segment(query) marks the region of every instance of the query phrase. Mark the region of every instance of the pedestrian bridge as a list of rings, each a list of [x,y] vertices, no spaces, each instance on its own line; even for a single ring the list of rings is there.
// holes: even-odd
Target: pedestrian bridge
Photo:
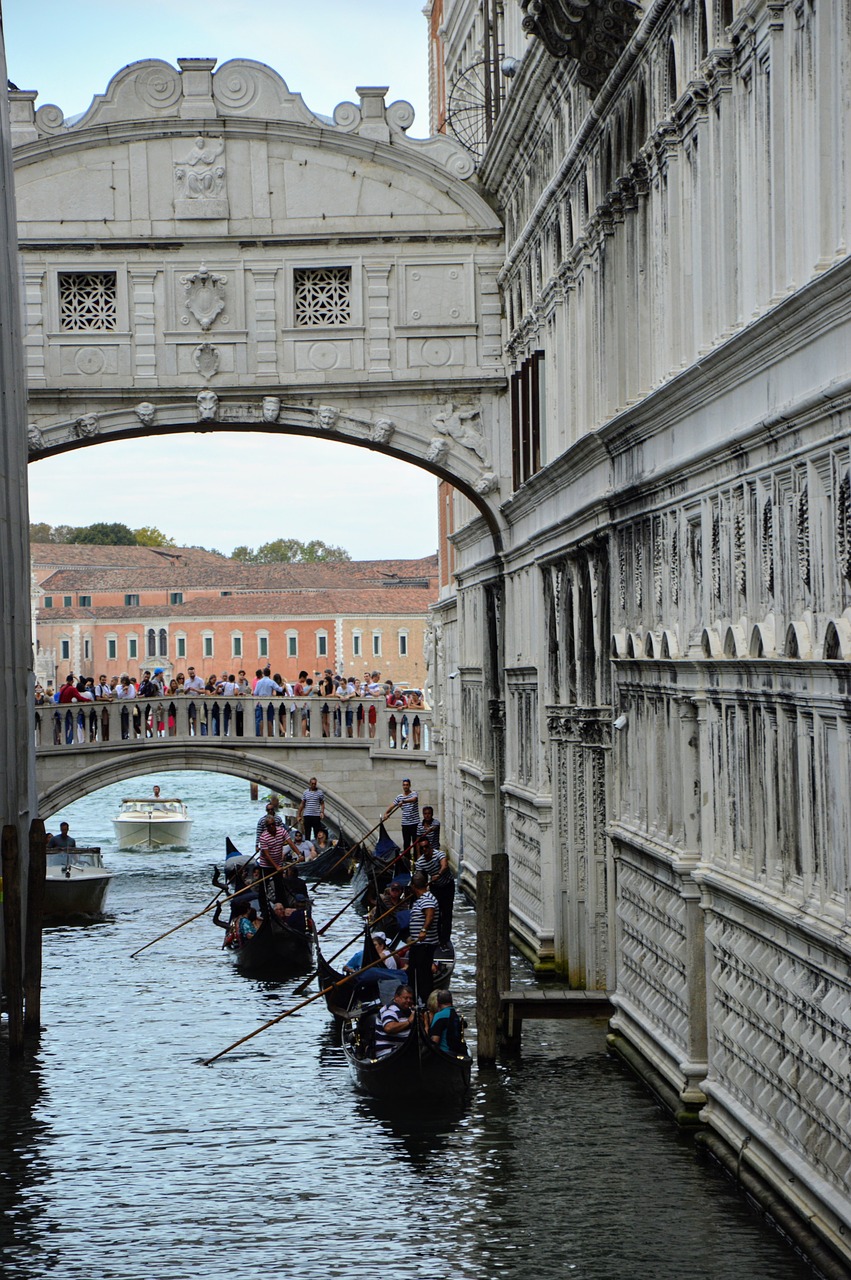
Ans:
[[[361,837],[374,827],[380,814],[400,791],[401,778],[409,776],[423,803],[437,803],[437,775],[431,711],[387,708],[383,699],[327,700],[320,698],[183,697],[172,700],[125,700],[108,703],[45,704],[35,710],[36,770],[40,817],[46,818],[76,800],[107,785],[157,770],[198,770],[230,774],[294,796],[299,796],[314,775],[325,792],[328,815],[352,836]]]

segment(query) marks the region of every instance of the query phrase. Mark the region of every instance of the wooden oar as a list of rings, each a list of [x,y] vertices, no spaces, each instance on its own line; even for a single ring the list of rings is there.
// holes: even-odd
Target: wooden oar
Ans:
[[[322,936],[327,930],[339,917],[347,909],[362,897],[363,891],[362,889],[343,905],[338,912],[327,921],[318,932],[318,936]],[[386,865],[385,870],[392,867],[409,852],[412,846],[409,846],[403,850],[390,862]]]
[[[316,993],[252,1031],[207,1060],[203,1060],[203,1065],[210,1065],[247,1041],[315,1001],[369,969],[374,967],[377,962],[373,961]],[[403,947],[389,954],[394,956],[404,951],[407,947]]]
[[[363,930],[359,930],[357,934],[350,940],[342,945],[335,954],[328,959],[329,964],[358,940]],[[306,990],[318,973],[318,969],[309,974],[311,975],[294,989],[293,994],[300,995]],[[370,928],[381,921],[388,915],[393,913],[400,908],[396,906],[391,907],[370,923]],[[317,939],[319,935],[317,931]]]
[[[345,851],[335,864],[322,876],[312,883],[316,885],[320,884],[330,876],[344,860],[357,850],[381,825],[384,819],[382,818],[367,834]]]

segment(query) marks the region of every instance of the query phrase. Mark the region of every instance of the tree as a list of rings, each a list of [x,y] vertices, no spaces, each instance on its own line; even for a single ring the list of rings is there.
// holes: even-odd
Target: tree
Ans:
[[[262,564],[287,563],[306,563],[350,561],[351,555],[343,548],[327,544],[320,540],[315,540],[305,543],[293,538],[280,538],[262,545],[255,550],[244,545],[234,548],[231,558],[245,563]]]
[[[133,531],[123,523],[109,523],[99,522],[86,527],[79,527],[72,529],[67,541],[76,544],[111,545],[120,545],[129,546],[136,545],[136,537]]]
[[[137,545],[158,548],[172,548],[176,546],[175,540],[167,536],[154,526],[145,526],[133,531]]]
[[[38,522],[29,524],[29,536],[31,542],[42,543],[51,541],[53,529],[47,522]]]

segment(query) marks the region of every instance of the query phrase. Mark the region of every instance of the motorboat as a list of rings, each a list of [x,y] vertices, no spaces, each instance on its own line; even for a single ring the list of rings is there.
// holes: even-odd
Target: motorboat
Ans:
[[[188,815],[187,807],[180,799],[148,798],[127,798],[122,801],[117,816],[112,820],[119,849],[161,848],[170,847],[184,848],[188,845],[192,820]]]
[[[100,847],[75,847],[47,850],[44,904],[44,917],[47,922],[78,917],[93,917],[101,915],[113,872],[103,866]]]

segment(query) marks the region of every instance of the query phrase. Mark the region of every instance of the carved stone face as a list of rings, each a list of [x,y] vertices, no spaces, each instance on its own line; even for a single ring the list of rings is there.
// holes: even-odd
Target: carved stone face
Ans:
[[[148,426],[152,425],[156,410],[154,405],[149,402],[141,402],[135,409],[136,414],[139,419],[144,425]]]
[[[34,452],[43,450],[44,446],[44,439],[41,431],[34,425],[28,426],[28,441],[29,449]]]
[[[281,406],[281,402],[280,398],[273,396],[264,396],[262,402],[262,412],[263,420],[269,423],[273,423],[277,422]]]
[[[218,407],[218,396],[212,391],[206,390],[200,392],[197,397],[197,404],[200,421],[212,421],[216,419]]]
[[[395,430],[395,424],[389,419],[385,418],[381,418],[374,423],[370,431],[370,438],[372,442],[379,444],[385,444],[389,442]]]
[[[86,414],[77,419],[77,433],[79,438],[88,438],[97,435],[99,429],[98,422],[98,418],[96,414]]]
[[[338,411],[334,408],[330,406],[320,406],[318,413],[318,420],[321,428],[327,430],[333,428],[338,417]]]

